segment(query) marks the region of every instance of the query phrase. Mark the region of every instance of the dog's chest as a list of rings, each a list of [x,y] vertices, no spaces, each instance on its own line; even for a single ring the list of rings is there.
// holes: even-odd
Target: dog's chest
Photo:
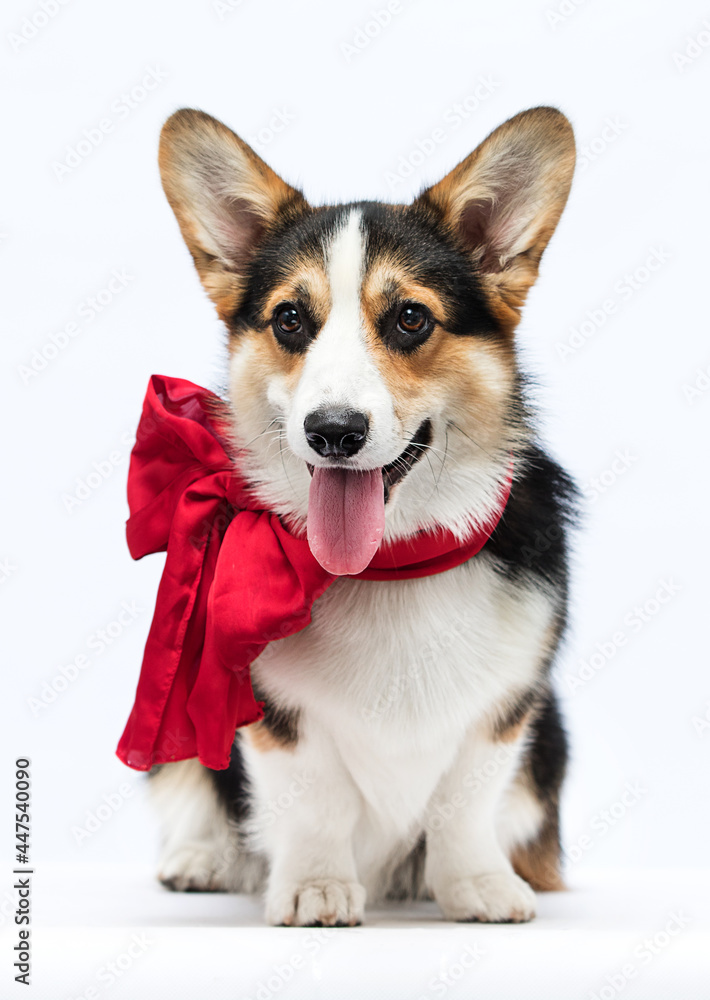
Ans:
[[[334,584],[314,606],[312,623],[300,633],[270,645],[253,667],[258,686],[281,706],[301,709],[338,734],[401,748],[409,744],[424,748],[439,744],[445,736],[461,735],[471,724],[534,680],[552,609],[549,597],[539,590],[514,585],[496,572],[490,559],[481,556],[443,574],[415,580],[388,582],[341,579]]]

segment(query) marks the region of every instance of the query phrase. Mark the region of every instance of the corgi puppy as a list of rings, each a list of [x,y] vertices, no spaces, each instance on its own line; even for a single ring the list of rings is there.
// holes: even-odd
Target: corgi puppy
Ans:
[[[252,665],[254,693],[265,703],[264,719],[237,731],[228,770],[210,771],[194,760],[162,765],[150,778],[164,829],[159,879],[173,890],[264,892],[266,919],[273,925],[356,925],[362,921],[366,899],[434,898],[447,921],[520,922],[535,916],[535,891],[560,889],[558,800],[566,762],[566,739],[550,683],[550,668],[565,626],[567,598],[567,533],[574,514],[575,486],[538,443],[513,338],[527,294],[568,197],[576,157],[572,127],[557,109],[542,107],[519,113],[492,132],[467,158],[408,205],[369,202],[313,207],[225,125],[199,110],[179,110],[163,126],[159,158],[162,182],[202,283],[228,332],[229,374],[227,401],[241,470],[261,504],[303,533],[317,525],[318,560],[339,578],[314,605],[311,625],[270,645]],[[388,581],[354,579],[384,495],[384,542],[407,538],[422,530],[447,529],[462,540],[488,520],[511,473],[513,485],[502,517],[482,552],[438,576]]]

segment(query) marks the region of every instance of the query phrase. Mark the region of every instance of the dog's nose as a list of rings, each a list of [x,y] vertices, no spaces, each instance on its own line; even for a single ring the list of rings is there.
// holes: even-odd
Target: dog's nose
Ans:
[[[365,444],[370,422],[365,414],[356,411],[331,409],[311,412],[304,420],[304,430],[308,443],[313,450],[323,457],[341,458],[354,456]]]

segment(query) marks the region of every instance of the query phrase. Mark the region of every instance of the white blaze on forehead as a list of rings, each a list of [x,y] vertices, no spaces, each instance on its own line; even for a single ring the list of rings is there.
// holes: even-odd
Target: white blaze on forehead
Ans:
[[[299,395],[308,412],[328,407],[355,407],[354,390],[350,377],[354,369],[360,369],[366,359],[362,325],[360,293],[364,263],[364,243],[360,225],[362,216],[360,211],[352,209],[326,249],[326,267],[331,299],[331,309],[327,320],[308,352],[299,386]]]
[[[362,212],[353,208],[336,233],[326,253],[327,276],[330,290],[331,308],[328,318],[309,353],[304,374],[304,381],[310,373],[314,378],[312,389],[331,397],[317,405],[328,406],[355,406],[353,395],[356,391],[351,378],[372,365],[367,356],[362,326],[361,289],[364,267],[364,235],[361,229]]]
[[[358,458],[363,467],[371,467],[391,461],[398,454],[393,399],[366,343],[361,304],[361,290],[365,267],[365,236],[361,227],[362,210],[353,208],[336,231],[326,252],[326,266],[332,306],[326,322],[309,348],[295,395],[287,432],[292,449],[303,458],[308,456],[303,425],[306,416],[313,411],[332,408],[350,409],[367,414],[371,427],[367,444]]]
[[[329,407],[345,407],[366,412],[361,394],[366,392],[369,383],[379,375],[367,354],[364,336],[360,297],[364,265],[364,235],[361,229],[362,212],[353,208],[337,231],[326,251],[326,263],[331,302],[331,309],[326,322],[308,352],[299,388],[299,394],[309,411]]]
[[[360,317],[360,292],[364,268],[364,254],[365,250],[364,235],[361,228],[362,214],[360,210],[352,209],[342,228],[337,230],[330,247],[327,251],[327,271],[331,294],[333,311],[339,311]]]

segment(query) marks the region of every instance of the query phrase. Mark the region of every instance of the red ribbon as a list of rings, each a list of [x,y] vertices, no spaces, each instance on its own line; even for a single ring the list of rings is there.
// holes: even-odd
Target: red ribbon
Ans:
[[[117,749],[118,758],[133,769],[147,770],[155,764],[197,757],[213,770],[227,767],[236,728],[259,720],[264,713],[252,690],[249,667],[270,642],[298,632],[310,623],[312,606],[336,578],[321,567],[312,554],[305,537],[294,537],[277,516],[259,508],[228,451],[228,427],[220,413],[221,402],[214,394],[188,381],[153,375],[148,387],[129,468],[127,541],[134,559],[163,550],[167,553],[133,707]],[[464,562],[483,549],[503,513],[511,487],[512,467],[496,513],[487,526],[462,543],[449,531],[428,532],[381,547],[359,580],[398,580],[437,574]]]

